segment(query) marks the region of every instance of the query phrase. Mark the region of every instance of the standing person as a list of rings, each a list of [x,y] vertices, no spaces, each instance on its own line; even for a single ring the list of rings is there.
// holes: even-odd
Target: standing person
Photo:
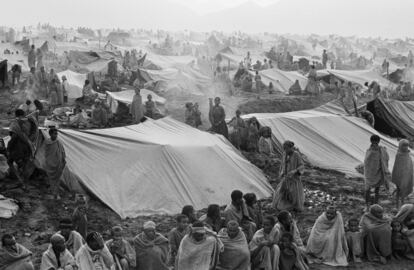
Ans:
[[[308,82],[305,88],[305,92],[311,95],[318,95],[319,93],[319,86],[317,80],[317,73],[314,65],[311,65],[311,68],[308,75]]]
[[[201,114],[200,110],[199,109],[199,105],[198,103],[194,103],[193,112],[195,123],[195,127],[197,128],[202,125]]]
[[[65,239],[62,235],[58,234],[54,234],[50,239],[50,244],[47,250],[43,253],[41,261],[40,270],[57,270],[61,269],[68,270],[77,270],[76,262],[72,254],[68,250],[65,245]]]
[[[64,74],[62,77],[62,84],[63,104],[65,104],[69,101],[68,100],[69,84],[66,76]]]
[[[113,257],[115,264],[115,270],[127,270],[134,269],[136,265],[136,256],[135,251],[129,243],[123,237],[123,231],[120,226],[116,226],[111,229],[111,233],[112,239],[111,239],[105,243],[111,253]]]
[[[392,173],[392,182],[397,185],[396,196],[396,204],[398,209],[400,205],[400,199],[402,204],[404,204],[404,200],[413,190],[413,183],[414,179],[413,174],[413,165],[412,160],[410,156],[409,141],[403,138],[399,143],[399,148],[396,156]]]
[[[176,270],[205,270],[216,269],[220,253],[223,249],[223,245],[219,239],[214,235],[208,233],[202,222],[196,221],[190,228],[189,234],[185,235],[180,245],[177,256]]]
[[[260,74],[259,76],[259,72],[257,69],[256,72],[254,79],[255,79],[256,91],[258,93],[260,93],[262,88],[262,82]]]
[[[186,109],[185,114],[185,122],[186,124],[191,126],[194,127],[195,125],[194,108],[192,103],[191,102],[187,102],[185,105]]]
[[[279,210],[293,210],[302,211],[304,206],[304,202],[305,198],[301,176],[304,170],[304,164],[299,152],[295,150],[294,143],[290,141],[286,141],[283,145],[284,151],[279,175],[281,180],[277,187],[273,197],[273,207]]]
[[[49,130],[50,138],[45,140],[45,146],[46,170],[52,194],[54,195],[55,199],[60,199],[59,192],[60,179],[63,173],[63,171],[66,165],[66,157],[64,148],[62,144],[58,139],[58,133],[57,129],[53,128]]]
[[[39,47],[36,52],[37,64],[37,69],[39,69],[44,66],[43,61],[43,53],[41,49]]]
[[[152,221],[148,221],[144,223],[143,232],[137,235],[134,239],[134,243],[136,255],[137,270],[168,270],[168,239],[156,231],[156,224]]]
[[[187,216],[182,214],[181,214],[176,217],[177,227],[172,229],[169,233],[168,235],[169,245],[169,253],[170,261],[169,265],[174,266],[179,247],[181,242],[185,235],[186,235],[189,224],[189,220]]]
[[[371,189],[374,188],[375,190],[375,197],[373,203],[374,204],[378,203],[379,197],[379,190],[381,185],[385,185],[386,188],[388,188],[388,182],[386,178],[389,178],[390,174],[388,167],[389,156],[385,147],[379,145],[380,141],[380,137],[377,135],[372,135],[370,138],[371,146],[366,152],[364,163],[365,187],[365,197],[367,208],[367,210],[372,202],[371,193]]]
[[[235,147],[240,150],[240,149],[242,142],[242,136],[243,132],[246,128],[246,125],[244,121],[240,116],[241,116],[241,112],[240,110],[236,110],[236,116],[232,118],[232,119],[229,123],[230,126],[233,127],[233,131],[230,135],[230,140]]]
[[[105,244],[103,239],[101,235],[97,232],[90,232],[86,238],[86,244],[82,246],[76,255],[75,258],[79,270],[111,270],[114,265],[114,263],[112,255]]]
[[[326,69],[327,69],[328,55],[326,50],[324,48],[322,56],[322,60],[323,68]]]
[[[74,211],[72,216],[72,220],[74,227],[75,230],[80,233],[83,238],[85,238],[87,234],[88,227],[87,210],[87,203],[83,195],[82,197],[77,198],[76,203],[76,207]]]
[[[223,135],[227,140],[228,138],[228,130],[227,125],[225,121],[225,112],[224,108],[220,105],[221,99],[217,96],[214,100],[214,106],[210,109],[210,113],[212,121],[211,120],[212,124],[211,130],[215,133],[216,133]]]
[[[78,232],[73,229],[73,225],[71,219],[67,218],[65,218],[60,220],[59,225],[59,230],[57,233],[61,235],[65,238],[65,242],[66,248],[70,251],[73,256],[75,256],[77,252],[85,243],[85,241],[83,237]]]
[[[19,85],[20,83],[20,77],[22,73],[22,70],[20,65],[16,64],[14,65],[13,65],[11,70],[12,74],[12,86]]]
[[[58,95],[58,87],[57,83],[55,79],[52,79],[48,89],[49,89],[49,94],[48,94],[50,101],[51,108],[54,109],[58,104],[59,106]]]
[[[250,152],[257,152],[258,147],[259,135],[260,126],[256,117],[252,117],[248,122],[247,141],[247,150]]]
[[[35,45],[31,45],[31,48],[28,54],[28,64],[30,69],[32,68],[36,68],[36,58]]]
[[[153,119],[156,112],[156,107],[155,103],[152,99],[152,95],[150,94],[148,94],[147,97],[147,101],[145,103],[145,116],[146,116]]]
[[[32,256],[32,252],[27,249],[23,246],[17,243],[15,239],[12,235],[8,234],[4,234],[1,240],[2,244],[0,248],[0,269],[5,270],[34,270],[33,264],[31,260]]]
[[[236,221],[232,221],[227,224],[226,228],[221,229],[218,234],[218,238],[220,239],[223,244],[224,248],[223,252],[220,254],[217,269],[220,270],[250,270],[250,253],[248,244],[246,238],[239,225]]]
[[[142,99],[139,86],[135,85],[135,94],[132,101],[130,109],[130,114],[132,115],[133,123],[135,124],[139,124],[144,116],[143,108]]]

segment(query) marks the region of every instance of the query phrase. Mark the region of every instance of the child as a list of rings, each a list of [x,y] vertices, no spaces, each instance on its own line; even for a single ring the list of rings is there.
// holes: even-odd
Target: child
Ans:
[[[155,103],[156,102],[152,101],[152,95],[150,94],[148,94],[147,99],[148,99],[145,103],[145,107],[146,111],[145,115],[150,118],[154,118],[155,108]]]
[[[359,229],[359,222],[357,218],[351,218],[348,222],[348,230],[346,233],[346,237],[349,250],[349,261],[355,261],[353,262],[358,263],[362,262],[361,258],[360,258],[362,254],[361,243],[361,233]]]
[[[286,232],[282,234],[279,243],[280,251],[279,266],[279,270],[297,270],[295,269],[305,270],[309,269],[307,264],[304,258],[301,253],[298,249],[294,244],[294,240],[292,234]]]
[[[405,258],[410,249],[410,248],[407,236],[402,232],[403,227],[401,223],[397,220],[393,220],[391,223],[392,233],[392,238],[391,236],[392,244],[392,255],[397,259]]]
[[[81,234],[84,239],[86,238],[87,234],[87,222],[88,224],[87,217],[87,203],[84,196],[78,196],[75,202],[77,207],[74,210],[72,217],[72,222],[74,226],[74,229]]]
[[[200,112],[198,103],[195,103],[193,109],[194,118],[195,122],[195,127],[197,128],[202,125],[201,116],[201,112]]]
[[[189,223],[189,218],[185,215],[182,214],[178,215],[176,219],[177,223],[177,227],[172,229],[169,233],[168,235],[170,250],[170,264],[171,266],[175,265],[175,260],[181,241],[186,234]]]

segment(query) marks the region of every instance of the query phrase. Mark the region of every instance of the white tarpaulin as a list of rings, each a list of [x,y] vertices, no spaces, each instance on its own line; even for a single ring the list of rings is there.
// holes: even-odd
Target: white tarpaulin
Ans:
[[[5,218],[7,219],[13,217],[17,212],[19,208],[15,201],[12,199],[7,198],[0,194],[0,218]]]
[[[244,158],[224,137],[204,132],[170,118],[164,118],[159,120],[149,120],[141,124],[117,128],[81,131],[69,130],[60,130],[59,137],[65,148],[67,159],[67,166],[69,173],[64,173],[64,181],[73,187],[73,181],[80,181],[84,186],[123,218],[142,215],[163,214],[177,214],[184,205],[192,205],[197,209],[202,209],[213,203],[223,205],[230,202],[230,195],[233,190],[238,189],[244,192],[254,192],[259,199],[271,196],[272,188],[261,171]]]
[[[307,158],[312,165],[318,167],[342,172],[350,176],[361,176],[354,168],[363,163],[366,151],[370,145],[370,136],[377,133],[381,138],[381,144],[386,147],[390,156],[389,167],[391,171],[398,148],[398,141],[381,135],[375,130],[364,120],[359,118],[332,114],[313,110],[306,111],[300,111],[284,113],[262,114],[254,114],[243,116],[247,118],[255,116],[262,125],[271,127],[276,145],[281,146],[285,140],[291,140]]]
[[[115,113],[117,112],[118,105],[118,101],[126,104],[129,105],[132,103],[134,95],[135,95],[135,90],[123,90],[125,91],[115,92],[106,91],[108,103],[110,107],[112,112]],[[157,95],[156,93],[150,90],[145,89],[141,89],[140,92],[140,96],[141,94],[143,105],[147,101],[147,97],[150,93],[151,94],[154,102],[158,104],[164,105],[166,103],[166,99]]]
[[[75,99],[79,98],[83,96],[82,90],[86,79],[87,79],[87,74],[81,74],[70,70],[66,70],[58,73],[57,74],[62,81],[62,76],[66,76],[68,83],[69,83],[68,96],[69,99]]]

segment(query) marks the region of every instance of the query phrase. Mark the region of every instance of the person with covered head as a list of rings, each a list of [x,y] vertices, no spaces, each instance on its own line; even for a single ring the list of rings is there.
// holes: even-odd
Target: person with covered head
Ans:
[[[289,141],[285,141],[283,145],[284,152],[282,158],[279,175],[281,181],[278,185],[274,194],[272,203],[273,207],[279,210],[292,210],[301,211],[303,210],[305,197],[304,192],[301,176],[304,170],[304,164],[301,156],[299,152],[295,150],[293,142]]]
[[[409,145],[409,141],[403,138],[399,143],[399,148],[396,156],[392,173],[392,181],[397,187],[396,194],[396,198],[397,208],[399,207],[399,203],[403,204],[405,199],[413,190],[413,186],[414,176],[412,158],[411,160]]]
[[[40,270],[77,270],[78,268],[76,264],[75,260],[73,256],[67,249],[65,245],[65,239],[62,235],[58,234],[54,234],[50,239],[50,244],[47,250],[43,253],[41,261]]]
[[[210,115],[210,120],[212,124],[211,130],[215,133],[216,133],[223,135],[227,140],[228,138],[228,130],[227,125],[225,121],[225,112],[224,108],[220,105],[221,99],[217,96],[214,100],[214,107],[213,105],[210,109],[209,117]]]
[[[363,253],[369,261],[379,262],[384,264],[388,261],[386,258],[390,256],[392,252],[391,245],[391,233],[390,220],[383,216],[384,210],[379,204],[375,204],[370,207],[369,212],[364,214],[361,219],[360,223],[361,231],[362,229],[361,235],[363,246]]]
[[[49,136],[51,137],[45,140],[45,152],[46,164],[45,169],[47,173],[48,178],[50,187],[52,193],[56,199],[60,199],[59,193],[60,179],[63,173],[63,171],[66,165],[66,157],[65,150],[61,142],[57,139],[58,135],[58,130],[54,128],[49,129]]]
[[[85,240],[84,239],[79,232],[75,231],[72,222],[72,220],[68,218],[65,218],[60,220],[59,225],[59,231],[56,233],[62,235],[65,239],[65,243],[66,247],[70,252],[73,256],[75,256],[78,250],[85,244]]]
[[[279,243],[281,235],[286,232],[290,233],[293,236],[295,245],[301,250],[305,252],[305,248],[302,239],[301,239],[299,230],[296,223],[293,219],[291,214],[287,211],[281,211],[277,216],[278,221],[274,227],[273,230],[274,235],[276,244],[277,243]]]
[[[382,185],[388,187],[388,183],[386,179],[390,174],[388,167],[389,156],[385,147],[379,145],[380,141],[380,137],[377,135],[372,135],[370,138],[371,146],[366,152],[364,163],[365,189],[365,197],[367,208],[368,209],[370,204],[372,204],[371,193],[371,189],[374,188],[375,190],[374,204],[378,203],[379,197],[379,190]]]
[[[112,255],[109,250],[105,244],[103,239],[101,235],[97,232],[90,232],[86,238],[86,244],[81,247],[77,253],[75,257],[76,263],[80,270],[97,270],[95,269],[104,270],[110,270],[114,265],[114,261]]]
[[[256,224],[254,223],[249,215],[246,205],[243,199],[243,193],[238,190],[234,190],[231,194],[231,203],[227,205],[224,211],[224,216],[226,224],[231,221],[237,221],[242,228],[245,234],[248,241],[252,239],[253,235],[256,230]]]
[[[218,237],[224,245],[224,251],[220,254],[217,269],[220,270],[250,270],[250,253],[248,244],[246,238],[239,225],[236,221],[230,221],[225,228],[221,229],[218,235]]]
[[[15,239],[12,235],[8,234],[4,234],[1,239],[2,245],[0,248],[0,270],[34,270],[33,262],[31,261],[32,257],[32,252],[23,246],[17,243]]]
[[[257,231],[254,235],[252,239],[249,244],[249,248],[251,253],[252,270],[259,270],[263,269],[268,270],[278,270],[280,251],[279,246],[277,245],[274,232],[275,220],[272,216],[265,216],[263,224],[263,228]]]
[[[115,264],[115,270],[125,270],[134,269],[136,265],[136,256],[135,251],[129,243],[123,237],[123,231],[122,227],[118,226],[114,226],[111,230],[111,237],[113,238],[106,242],[106,245],[111,253],[113,257]]]
[[[140,92],[140,89],[139,84],[135,84],[134,82],[135,93],[130,107],[130,112],[134,124],[139,124],[144,116],[144,111],[142,99]]]
[[[344,225],[341,213],[333,206],[329,206],[325,212],[320,215],[313,226],[313,227],[307,242],[306,252],[316,259],[315,262],[321,263],[333,266],[347,266],[348,264],[347,260],[348,250],[347,241],[344,228]]]
[[[133,239],[136,254],[136,258],[137,270],[168,270],[168,250],[169,246],[168,239],[156,231],[156,224],[152,221],[146,221],[143,226],[143,231]]]
[[[176,263],[176,269],[181,270],[205,270],[216,269],[220,253],[223,249],[223,244],[214,234],[206,229],[201,221],[197,221],[190,227],[190,231],[182,240],[178,251]]]
[[[279,259],[279,270],[308,270],[309,268],[307,262],[302,255],[302,253],[297,247],[294,242],[294,239],[291,233],[285,232],[281,236],[279,243],[280,254]]]
[[[411,248],[412,253],[414,253],[414,204],[404,204],[400,209],[396,216],[395,215],[395,220],[400,222],[404,228],[404,233],[407,237]]]

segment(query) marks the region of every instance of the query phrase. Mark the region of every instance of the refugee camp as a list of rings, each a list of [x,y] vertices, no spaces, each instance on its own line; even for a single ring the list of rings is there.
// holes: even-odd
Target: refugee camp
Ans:
[[[22,0],[3,2],[0,26],[0,270],[329,270],[333,269],[414,270],[414,30],[408,26],[413,24],[414,1],[405,0],[119,0]]]

